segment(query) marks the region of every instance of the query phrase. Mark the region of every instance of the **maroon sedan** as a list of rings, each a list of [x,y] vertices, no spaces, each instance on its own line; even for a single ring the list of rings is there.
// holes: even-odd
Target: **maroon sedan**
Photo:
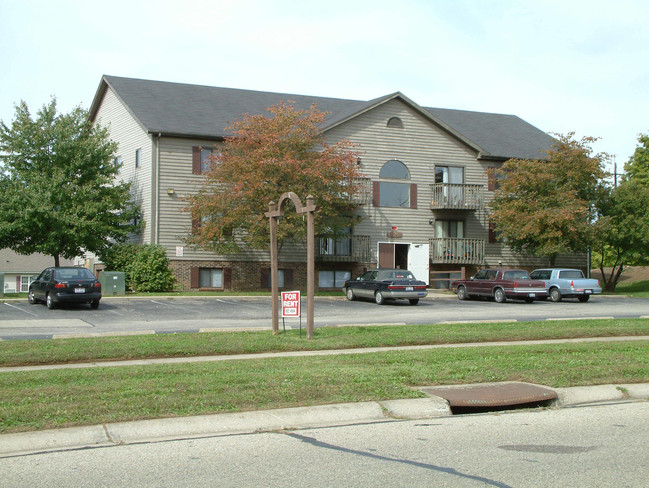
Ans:
[[[516,269],[486,269],[480,271],[473,277],[452,282],[452,288],[457,294],[460,301],[474,297],[481,297],[492,298],[499,303],[503,303],[508,299],[523,300],[528,303],[538,300],[543,300],[548,297],[544,281],[531,280],[528,271]]]

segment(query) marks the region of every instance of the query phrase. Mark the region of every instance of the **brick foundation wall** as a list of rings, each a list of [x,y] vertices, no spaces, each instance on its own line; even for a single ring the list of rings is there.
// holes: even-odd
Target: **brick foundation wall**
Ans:
[[[231,269],[231,282],[228,290],[235,291],[249,291],[270,290],[262,285],[262,276],[265,270],[270,269],[270,262],[242,261],[209,261],[175,260],[170,260],[170,266],[182,290],[191,290],[191,269],[196,267],[203,268]],[[307,286],[307,277],[306,262],[279,262],[278,269],[292,270],[292,284],[288,283],[285,287],[306,292]],[[346,270],[351,271],[353,279],[359,276],[366,270],[376,267],[374,263],[316,263],[315,276],[315,286],[318,290],[318,270]]]

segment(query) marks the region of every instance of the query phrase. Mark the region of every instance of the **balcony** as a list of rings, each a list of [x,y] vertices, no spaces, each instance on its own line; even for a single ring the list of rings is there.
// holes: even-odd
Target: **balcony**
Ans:
[[[361,205],[367,205],[371,203],[372,199],[372,186],[371,179],[366,177],[358,178],[354,180],[357,190],[352,197],[351,200],[354,204]]]
[[[484,264],[485,254],[485,239],[470,239],[445,237],[443,238],[434,238],[429,240],[430,248],[430,259],[433,264],[472,264],[479,265]]]
[[[483,185],[454,184],[450,183],[437,183],[431,185],[432,195],[431,210],[445,209],[452,210],[477,210],[483,208],[484,203],[483,194]]]
[[[322,238],[316,239],[316,247],[315,256],[316,260],[331,262],[371,262],[370,247],[370,236],[353,235],[351,236],[336,239],[328,238]]]

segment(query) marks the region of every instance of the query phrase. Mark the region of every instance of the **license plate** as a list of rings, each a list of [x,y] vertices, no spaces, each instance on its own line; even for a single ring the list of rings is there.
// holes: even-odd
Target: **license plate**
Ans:
[[[585,290],[586,295],[587,294],[591,294],[592,292],[592,290]]]
[[[75,288],[74,291],[76,293],[85,293],[85,288]]]
[[[411,286],[407,287],[406,286],[406,291],[413,291],[413,287]]]
[[[535,293],[528,293],[528,297],[535,297]]]

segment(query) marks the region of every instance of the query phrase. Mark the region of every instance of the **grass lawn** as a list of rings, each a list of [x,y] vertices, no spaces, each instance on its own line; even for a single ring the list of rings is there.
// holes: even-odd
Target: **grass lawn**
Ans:
[[[612,319],[608,320],[584,320],[420,325],[412,326],[374,326],[331,328],[315,328],[314,339],[309,341],[295,329],[273,336],[270,331],[168,334],[115,337],[6,341],[0,343],[0,366],[11,366],[166,357],[182,357],[212,355],[311,350],[337,349],[474,342],[640,335],[649,335],[649,319]]]
[[[422,397],[414,386],[514,380],[526,381],[555,387],[592,384],[649,382],[649,340],[617,343],[600,342],[553,345],[524,345],[386,352],[319,357],[258,359],[221,362],[22,372],[0,372],[0,432],[12,432],[130,420],[348,402]],[[0,361],[3,365],[132,358],[314,349],[573,337],[649,335],[649,320],[629,319],[625,320],[597,320],[379,327],[318,328],[313,340],[300,339],[296,331],[274,337],[268,332],[196,334],[78,339],[0,342]]]
[[[649,341],[617,343],[582,343],[559,345],[462,348],[416,351],[404,351],[319,357],[282,358],[187,364],[0,373],[0,432],[12,432],[143,419],[337,403],[423,397],[413,386],[517,380],[557,387],[565,386],[646,381],[649,377]]]

